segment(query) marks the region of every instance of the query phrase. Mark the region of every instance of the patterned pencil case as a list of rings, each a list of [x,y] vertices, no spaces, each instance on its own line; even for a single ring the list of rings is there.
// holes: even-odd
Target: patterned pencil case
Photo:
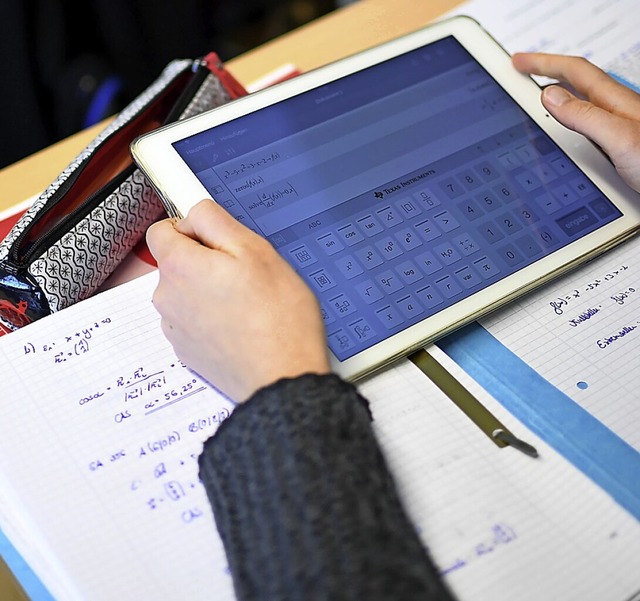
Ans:
[[[245,94],[245,90],[224,67],[214,52],[200,59],[175,60],[168,64],[157,79],[116,117],[70,164],[47,188],[15,225],[0,244],[0,322],[8,328],[14,330],[90,296],[102,283],[143,236],[148,226],[165,213],[161,201],[131,159],[129,145],[134,138],[160,126],[208,110]]]

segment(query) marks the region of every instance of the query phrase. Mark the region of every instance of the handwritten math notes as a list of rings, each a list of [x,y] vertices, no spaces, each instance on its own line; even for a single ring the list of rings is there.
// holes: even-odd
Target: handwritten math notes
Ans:
[[[0,428],[0,525],[57,600],[131,600],[159,598],[206,600],[233,600],[232,582],[206,494],[198,478],[197,458],[203,443],[231,413],[232,403],[178,361],[162,334],[150,299],[158,274],[154,272],[75,305],[0,339],[0,379],[3,389]],[[361,383],[362,392],[371,400],[375,428],[410,515],[443,574],[461,598],[513,599],[514,592],[523,601],[553,598],[589,600],[628,598],[637,571],[632,565],[640,555],[639,525],[604,493],[530,432],[524,437],[542,451],[539,461],[493,444],[412,363],[404,362]],[[489,409],[510,423],[514,420],[495,402]],[[437,358],[451,370],[458,369],[445,355]],[[489,404],[493,400],[475,386],[474,393]],[[456,376],[468,386],[474,386],[462,372]]]
[[[229,415],[233,405],[177,359],[159,329],[159,319],[150,302],[156,272],[83,302],[3,338],[0,348],[3,420],[0,424],[0,483],[0,513],[3,529],[9,532],[15,523],[28,523],[30,530],[18,546],[26,560],[35,566],[56,599],[145,599],[152,598],[233,599],[231,580],[205,491],[198,478],[197,458],[204,442]]]
[[[531,294],[482,321],[483,325],[502,343],[634,448],[640,451],[640,406],[637,402],[640,388],[640,282],[640,239],[636,237],[590,263]]]

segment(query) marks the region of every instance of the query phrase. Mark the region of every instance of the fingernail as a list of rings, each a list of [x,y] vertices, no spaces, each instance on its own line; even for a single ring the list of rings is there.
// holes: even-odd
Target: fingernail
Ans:
[[[570,94],[563,88],[557,85],[553,85],[544,89],[543,94],[546,101],[550,104],[554,106],[560,106],[564,104],[571,99]]]

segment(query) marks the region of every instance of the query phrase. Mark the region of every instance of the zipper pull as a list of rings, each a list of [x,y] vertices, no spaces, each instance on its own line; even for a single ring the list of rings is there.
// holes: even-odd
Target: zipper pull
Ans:
[[[216,52],[210,52],[196,63],[206,66],[215,76],[216,74],[233,100],[248,94],[246,90],[225,67]]]

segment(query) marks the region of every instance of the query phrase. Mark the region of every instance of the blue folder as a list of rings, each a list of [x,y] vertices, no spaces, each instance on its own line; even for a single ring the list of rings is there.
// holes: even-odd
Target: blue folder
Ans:
[[[517,418],[602,488],[636,518],[640,520],[640,454],[632,447],[569,397],[555,387],[502,344],[479,324],[474,323],[439,341],[437,345]]]

